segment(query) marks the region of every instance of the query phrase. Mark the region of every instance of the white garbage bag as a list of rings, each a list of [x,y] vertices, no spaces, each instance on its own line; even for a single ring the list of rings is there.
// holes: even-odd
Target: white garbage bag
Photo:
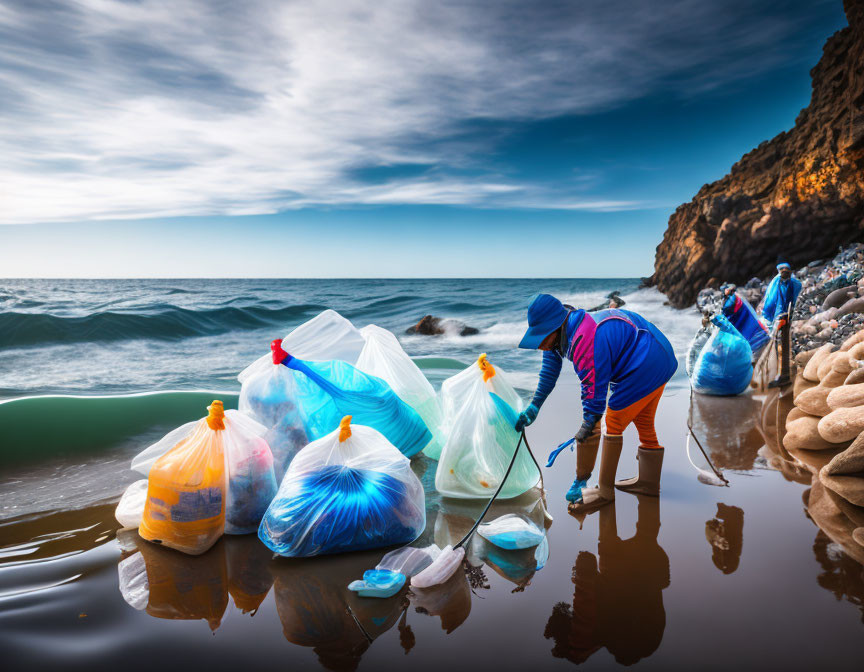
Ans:
[[[519,442],[519,436],[514,427],[523,402],[500,368],[493,367],[484,353],[475,364],[444,382],[441,392],[444,424],[448,432],[448,437],[439,460],[435,483],[438,491],[445,496],[460,498],[487,498],[494,494],[502,480]],[[529,490],[539,482],[540,474],[528,451],[522,448],[498,497],[505,499],[515,497]]]
[[[501,548],[509,550],[532,548],[538,546],[545,537],[545,532],[525,516],[514,513],[510,513],[501,516],[490,522],[481,524],[477,530],[478,534],[491,543]]]
[[[433,437],[423,450],[424,454],[433,459],[437,459],[441,454],[442,442],[440,437],[441,425],[441,408],[434,389],[420,369],[403,349],[396,336],[391,332],[375,325],[369,325],[359,330],[366,342],[356,363],[356,368],[367,373],[383,379],[404,402],[413,408],[420,415]]]
[[[140,525],[141,520],[147,495],[148,479],[144,478],[129,485],[121,498],[115,511],[115,518],[123,527],[136,528]]]
[[[319,361],[340,360],[355,365],[365,344],[365,340],[358,329],[348,320],[335,311],[329,309],[297,327],[283,339],[282,348],[293,356],[306,361]]]

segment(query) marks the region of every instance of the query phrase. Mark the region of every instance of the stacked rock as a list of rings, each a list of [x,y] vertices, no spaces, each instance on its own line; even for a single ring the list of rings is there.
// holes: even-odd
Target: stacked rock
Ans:
[[[809,499],[820,499],[814,511],[832,512],[830,526],[845,541],[844,548],[852,544],[851,553],[857,557],[864,557],[864,329],[852,335],[837,349],[830,343],[796,355],[798,372],[793,389],[794,407],[786,417],[786,433],[782,443],[789,453],[800,460],[815,476]]]

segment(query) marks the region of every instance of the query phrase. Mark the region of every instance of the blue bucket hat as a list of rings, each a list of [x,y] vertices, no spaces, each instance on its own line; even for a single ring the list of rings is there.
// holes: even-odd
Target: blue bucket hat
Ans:
[[[568,311],[558,299],[548,294],[538,294],[532,300],[528,309],[528,322],[529,326],[520,342],[518,347],[524,349],[537,349],[543,340],[562,325],[567,316]]]

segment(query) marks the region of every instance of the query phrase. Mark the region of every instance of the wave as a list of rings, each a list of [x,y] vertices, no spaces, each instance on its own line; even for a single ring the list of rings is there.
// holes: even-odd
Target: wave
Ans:
[[[219,334],[239,329],[250,329],[279,326],[283,332],[289,323],[312,316],[327,307],[315,304],[300,304],[275,309],[259,306],[235,307],[231,306],[212,309],[196,310],[167,305],[159,306],[147,313],[131,313],[108,311],[73,317],[34,313],[12,312],[0,313],[0,347],[28,346],[48,343],[108,341],[143,339],[175,340],[190,337]]]
[[[98,453],[120,446],[136,437],[157,437],[184,423],[206,416],[206,408],[215,398],[222,400],[226,408],[237,408],[238,392],[195,390],[191,391],[167,391],[111,396],[77,396],[65,395],[24,397],[0,402],[0,426],[3,440],[0,444],[0,466],[37,462],[50,457],[75,456]]]

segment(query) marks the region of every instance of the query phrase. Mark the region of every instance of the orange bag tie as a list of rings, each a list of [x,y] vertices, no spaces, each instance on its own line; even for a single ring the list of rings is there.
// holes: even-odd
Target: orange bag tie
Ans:
[[[352,434],[351,430],[350,425],[352,419],[352,415],[347,415],[343,417],[340,423],[340,427],[339,442],[343,442],[350,438]]]
[[[224,419],[225,416],[223,402],[219,400],[214,400],[208,408],[209,413],[207,419],[207,423],[210,428],[214,430],[225,430]]]
[[[486,382],[490,379],[495,376],[495,370],[493,366],[488,361],[486,353],[482,353],[477,360],[477,364],[483,373],[483,381]]]

